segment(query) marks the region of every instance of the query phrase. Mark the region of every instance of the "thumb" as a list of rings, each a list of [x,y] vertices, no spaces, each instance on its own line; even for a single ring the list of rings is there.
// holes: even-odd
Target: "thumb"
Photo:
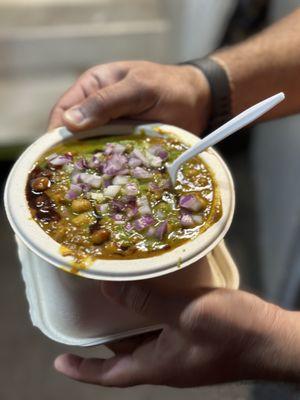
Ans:
[[[156,93],[150,88],[131,82],[129,78],[126,78],[121,81],[101,89],[92,94],[79,104],[66,111],[63,116],[63,123],[73,131],[94,128],[103,125],[114,119],[141,113],[152,107],[156,100]]]
[[[116,282],[106,281],[101,283],[101,289],[104,296],[110,300],[123,306],[139,315],[147,317],[156,322],[174,324],[185,305],[185,301],[181,298],[168,295],[164,296],[153,289],[149,284],[142,282]]]

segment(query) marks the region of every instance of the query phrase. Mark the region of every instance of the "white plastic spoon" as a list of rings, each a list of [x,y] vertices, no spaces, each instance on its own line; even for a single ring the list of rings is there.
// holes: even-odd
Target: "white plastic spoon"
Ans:
[[[281,92],[260,102],[244,111],[211,133],[199,142],[180,155],[177,159],[174,160],[172,164],[167,165],[167,169],[173,185],[175,185],[177,173],[181,165],[196,155],[200,153],[209,147],[214,145],[252,122],[267,112],[283,100],[284,100],[285,96],[283,92]]]

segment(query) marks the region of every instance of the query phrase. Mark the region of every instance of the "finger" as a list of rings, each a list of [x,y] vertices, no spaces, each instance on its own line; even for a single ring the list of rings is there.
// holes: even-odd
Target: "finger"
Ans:
[[[64,124],[63,114],[70,108],[81,103],[86,98],[98,90],[105,87],[113,84],[122,79],[126,74],[128,70],[128,65],[124,62],[119,62],[115,63],[110,63],[94,67],[88,70],[78,78],[74,85],[62,95],[53,108],[50,114],[48,125],[48,131]]]
[[[163,323],[174,324],[178,319],[178,317],[186,305],[188,300],[181,296],[164,295],[154,290],[150,285],[143,282],[122,282],[102,281],[101,286],[102,294],[112,301],[124,306],[137,314],[144,316],[156,323]]]
[[[112,85],[104,87],[81,102],[81,104],[66,111],[63,115],[63,121],[71,130],[76,131],[93,128],[103,125],[112,120],[122,117],[128,117],[132,114],[137,114],[145,111],[153,106],[156,101],[156,95],[154,90],[148,87],[141,87],[132,81],[127,76],[124,79]]]
[[[69,90],[64,93],[55,105],[50,113],[48,124],[48,132],[64,124],[63,117],[64,112],[76,104],[80,103],[84,100],[85,96],[84,91],[82,86],[75,83]]]
[[[53,365],[57,371],[73,379],[83,382],[96,384],[104,386],[126,387],[140,384],[155,383],[156,378],[156,374],[151,361],[154,348],[155,342],[148,342],[136,356],[136,353],[120,355],[107,359],[87,359],[71,354],[64,354],[57,357]]]

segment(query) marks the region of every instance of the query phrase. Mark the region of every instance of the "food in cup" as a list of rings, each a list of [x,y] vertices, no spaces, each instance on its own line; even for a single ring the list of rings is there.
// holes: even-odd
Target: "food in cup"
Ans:
[[[217,183],[211,170],[199,156],[185,163],[179,171],[176,186],[172,186],[165,167],[167,162],[171,162],[181,154],[187,147],[176,138],[166,135],[150,136],[142,135],[114,136],[83,140],[72,140],[61,143],[40,157],[29,174],[26,189],[27,199],[33,218],[48,235],[61,244],[62,254],[72,256],[77,263],[86,264],[86,260],[105,259],[135,259],[155,256],[179,246],[201,234],[222,217],[222,205]]]

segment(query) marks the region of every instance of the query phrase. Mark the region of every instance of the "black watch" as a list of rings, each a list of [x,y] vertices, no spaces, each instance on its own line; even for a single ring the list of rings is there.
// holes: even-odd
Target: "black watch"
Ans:
[[[193,60],[182,63],[181,65],[192,65],[201,70],[206,77],[210,86],[212,110],[210,119],[208,123],[207,131],[211,132],[213,130],[217,128],[232,118],[231,103],[231,91],[229,78],[225,69],[216,61],[208,57]]]

